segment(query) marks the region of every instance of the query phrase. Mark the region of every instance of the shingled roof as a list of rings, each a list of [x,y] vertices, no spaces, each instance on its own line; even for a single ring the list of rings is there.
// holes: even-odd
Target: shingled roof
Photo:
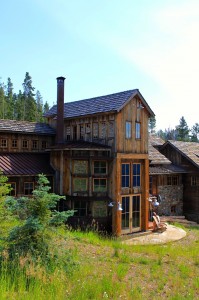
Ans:
[[[192,163],[197,167],[199,168],[199,143],[193,142],[189,142],[177,141],[169,140],[162,146],[163,148],[166,147],[168,145],[170,145],[176,149],[181,155],[185,157]]]
[[[53,175],[54,171],[50,165],[50,161],[49,154],[47,153],[43,154],[31,153],[0,153],[0,171],[1,169],[4,175],[15,176],[19,175],[21,176],[25,175],[29,176],[32,175],[37,175],[43,173],[47,175]]]
[[[171,161],[168,159],[155,148],[152,146],[150,142],[149,143],[148,147],[149,155],[150,164],[157,164],[155,165],[159,164],[161,165],[164,164],[171,164]]]
[[[141,94],[138,89],[133,89],[135,90],[130,90],[112,94],[88,99],[71,102],[64,103],[64,118],[72,118],[82,116],[90,115],[99,113],[112,112],[117,112],[121,110],[127,102],[137,95],[138,95],[141,100],[144,107],[149,111],[150,115],[154,116],[153,112]],[[44,115],[47,117],[56,117],[57,111],[57,105],[55,105]]]
[[[71,150],[69,149],[76,150],[99,150],[104,151],[111,150],[111,147],[107,145],[98,143],[85,141],[81,140],[82,141],[66,141],[66,142],[62,144],[58,144],[50,147],[49,149],[52,150]]]
[[[0,132],[10,132],[35,134],[42,135],[55,135],[55,130],[47,124],[45,123],[30,122],[26,121],[8,120],[0,119]]]

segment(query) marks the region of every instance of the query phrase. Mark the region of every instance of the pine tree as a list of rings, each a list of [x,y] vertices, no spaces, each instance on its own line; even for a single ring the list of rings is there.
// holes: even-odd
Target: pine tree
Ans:
[[[151,134],[155,133],[156,122],[156,118],[154,117],[150,117],[149,120],[149,124],[148,125],[149,131]]]
[[[37,90],[35,97],[36,102],[37,106],[37,112],[36,121],[39,122],[43,122],[43,100],[41,95],[39,91]]]
[[[32,79],[28,72],[26,72],[24,81],[22,85],[23,85],[24,93],[23,92],[24,97],[23,110],[23,120],[31,121],[35,121],[36,120],[37,110],[37,106],[36,102],[34,98],[34,93],[33,93],[35,88],[32,85]]]
[[[5,115],[6,119],[13,119],[14,117],[14,109],[13,92],[13,85],[10,78],[8,77],[6,88],[6,113]]]
[[[6,104],[5,97],[5,87],[3,83],[0,83],[0,119],[4,119],[5,117]]]
[[[176,126],[177,136],[177,140],[182,141],[189,141],[189,131],[190,131],[183,115],[180,120],[180,121],[179,125]]]
[[[192,128],[191,131],[192,134],[191,139],[192,142],[199,142],[199,124],[197,123],[195,123]]]

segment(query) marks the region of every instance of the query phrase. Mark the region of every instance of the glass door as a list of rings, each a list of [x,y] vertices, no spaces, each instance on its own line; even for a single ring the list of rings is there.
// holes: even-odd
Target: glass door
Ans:
[[[136,196],[132,196],[132,231],[140,231],[141,227],[141,199],[140,195],[134,195]]]
[[[130,196],[123,196],[122,199],[122,233],[129,233],[139,231],[141,230],[141,196],[139,195],[132,195]]]

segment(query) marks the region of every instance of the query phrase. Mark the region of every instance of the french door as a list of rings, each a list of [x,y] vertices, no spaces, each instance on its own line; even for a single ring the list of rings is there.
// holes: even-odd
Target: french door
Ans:
[[[139,231],[141,230],[141,195],[129,195],[127,196],[122,196],[122,233],[129,233]]]

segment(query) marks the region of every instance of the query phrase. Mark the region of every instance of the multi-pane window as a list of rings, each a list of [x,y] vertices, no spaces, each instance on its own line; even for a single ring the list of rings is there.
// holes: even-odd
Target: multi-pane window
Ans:
[[[24,195],[31,195],[33,191],[34,187],[34,183],[32,182],[24,182]]]
[[[136,129],[135,127],[135,137],[136,139],[140,139],[141,137],[141,124],[138,122],[136,122],[135,125]]]
[[[87,179],[85,178],[74,178],[73,182],[74,186],[73,189],[74,187],[74,192],[83,192],[87,191]]]
[[[84,138],[84,125],[80,125],[80,140],[83,140]]]
[[[41,147],[43,148],[41,149],[46,149],[47,147],[47,141],[42,141]]]
[[[15,140],[12,140],[12,148],[17,148],[17,142],[19,141]]]
[[[140,187],[141,183],[141,164],[139,163],[134,163],[133,166],[133,187]]]
[[[9,185],[10,183],[11,190],[9,194],[11,196],[15,197],[16,195],[16,183],[14,182],[8,182]]]
[[[179,177],[177,176],[168,176],[167,179],[167,185],[179,185]]]
[[[122,187],[130,187],[130,164],[123,163],[122,166],[122,178],[121,183],[122,181]]]
[[[106,161],[94,161],[94,174],[106,174],[107,172],[107,168]]]
[[[99,127],[98,123],[93,123],[93,139],[98,139],[99,135]]]
[[[32,143],[32,149],[37,149],[38,147],[38,141],[37,140],[33,140]]]
[[[70,140],[71,138],[71,130],[70,126],[67,126],[66,129],[66,140]]]
[[[87,214],[87,202],[84,200],[75,200],[74,203],[74,212],[75,210],[74,215],[76,216],[83,217],[81,216],[86,216]]]
[[[2,148],[6,148],[7,146],[7,139],[1,139],[0,141],[0,145]]]
[[[22,148],[28,148],[28,141],[26,140],[22,140]]]
[[[106,192],[107,190],[107,181],[106,179],[98,178],[94,178],[93,183],[93,188],[94,192]]]
[[[126,122],[126,138],[129,139],[131,138],[131,122],[127,121]]]

